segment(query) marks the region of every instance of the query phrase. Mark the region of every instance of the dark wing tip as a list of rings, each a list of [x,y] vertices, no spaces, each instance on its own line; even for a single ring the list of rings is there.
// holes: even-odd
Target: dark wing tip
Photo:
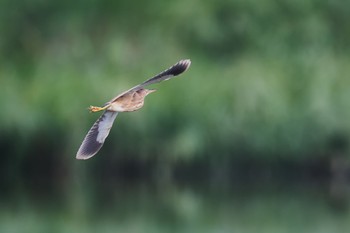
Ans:
[[[90,155],[77,155],[76,158],[78,160],[86,160],[94,156],[96,154],[92,154]]]
[[[95,140],[94,139],[91,134],[90,134],[87,139],[83,142],[77,153],[76,158],[77,159],[81,160],[85,160],[90,158],[94,156],[100,149],[102,147],[103,143],[100,143]]]
[[[191,60],[189,59],[184,59],[186,60],[181,60],[173,66],[168,70],[169,74],[173,74],[171,75],[176,76],[184,72],[189,68],[191,64]]]
[[[76,159],[79,160],[86,160],[94,156],[95,155],[78,155],[77,153]]]

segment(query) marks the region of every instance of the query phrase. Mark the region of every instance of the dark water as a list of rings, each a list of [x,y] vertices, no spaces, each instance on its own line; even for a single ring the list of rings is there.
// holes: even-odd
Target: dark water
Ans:
[[[3,197],[1,202],[0,221],[0,232],[77,232],[136,232],[179,232],[183,233],[210,232],[265,232],[271,233],[296,232],[300,233],[307,232],[350,232],[349,198],[348,187],[342,183],[332,182],[301,181],[295,182],[223,182],[212,180],[169,182],[158,182],[136,180],[88,182],[84,183],[77,179],[70,185],[71,189],[67,192],[57,192],[53,190],[44,193],[45,187],[38,187],[37,191],[29,191],[24,188],[18,190],[17,194]]]

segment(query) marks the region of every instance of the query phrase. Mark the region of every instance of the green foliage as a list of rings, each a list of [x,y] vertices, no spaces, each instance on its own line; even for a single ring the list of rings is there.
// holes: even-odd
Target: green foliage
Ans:
[[[98,116],[85,111],[89,105],[100,105],[118,93],[146,79],[182,58],[192,58],[192,67],[182,77],[156,86],[160,90],[148,97],[144,108],[139,112],[123,114],[119,117],[101,154],[105,154],[104,159],[111,160],[115,157],[133,156],[145,159],[164,156],[169,163],[206,156],[212,160],[223,157],[229,159],[252,154],[258,157],[286,157],[319,156],[324,154],[333,135],[340,133],[347,139],[350,127],[349,56],[350,29],[349,25],[350,5],[345,1],[225,1],[153,1],[149,2],[113,1],[15,1],[5,0],[0,3],[0,26],[2,33],[0,40],[0,98],[1,102],[0,125],[2,138],[12,137],[12,145],[7,144],[8,140],[2,140],[8,157],[15,153],[12,147],[22,147],[24,151],[29,150],[33,145],[33,139],[41,135],[48,135],[46,139],[59,156],[73,159],[82,137]],[[26,153],[18,157],[32,156]]]
[[[43,202],[37,203],[37,201],[26,202],[19,207],[7,203],[3,205],[0,214],[0,232],[26,232],[30,233],[63,232],[89,233],[94,232],[127,232],[180,233],[241,232],[260,232],[264,233],[279,232],[287,233],[330,232],[338,233],[347,232],[350,228],[348,208],[348,202],[342,202],[338,209],[333,206],[329,196],[323,194],[325,187],[316,185],[303,187],[288,183],[274,187],[264,184],[258,187],[252,187],[244,185],[238,187],[227,184],[223,187],[217,184],[200,187],[187,186],[180,188],[176,186],[154,187],[150,184],[136,185],[118,185],[114,183],[97,191],[102,193],[100,197],[88,198],[89,190],[84,190],[74,202],[70,202],[65,205],[58,205],[56,199],[53,205],[46,205],[42,206]]]

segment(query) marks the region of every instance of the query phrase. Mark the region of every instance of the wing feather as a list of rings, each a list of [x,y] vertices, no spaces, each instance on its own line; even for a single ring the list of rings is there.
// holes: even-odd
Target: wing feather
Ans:
[[[144,87],[145,86],[161,82],[172,78],[179,75],[184,72],[190,67],[191,63],[192,62],[188,59],[184,59],[186,60],[181,60],[169,68],[162,72],[156,75],[142,83],[120,94],[105,104],[108,104],[112,102],[113,102],[120,97],[125,94],[132,91],[135,91]]]
[[[189,67],[191,63],[192,62],[188,59],[184,60],[182,60],[178,62],[177,63],[166,70],[155,76],[138,85],[143,87],[144,86],[149,85],[163,81],[167,80],[173,77],[177,76],[186,71]]]
[[[115,119],[119,112],[105,111],[98,119],[93,125],[85,137],[77,153],[76,158],[79,159],[87,159],[95,155],[100,149],[109,133]]]

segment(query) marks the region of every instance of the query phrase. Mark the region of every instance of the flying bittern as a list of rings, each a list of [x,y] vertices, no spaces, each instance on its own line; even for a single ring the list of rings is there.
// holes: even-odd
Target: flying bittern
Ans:
[[[87,159],[95,155],[100,149],[109,133],[115,119],[119,112],[129,112],[139,110],[144,104],[144,100],[147,95],[155,91],[152,89],[144,89],[145,86],[161,82],[179,75],[187,70],[191,64],[191,60],[182,60],[177,63],[168,69],[142,83],[120,94],[107,103],[102,107],[89,106],[89,111],[94,112],[104,111],[104,112],[93,125],[85,137],[77,153],[76,158],[79,159]]]

